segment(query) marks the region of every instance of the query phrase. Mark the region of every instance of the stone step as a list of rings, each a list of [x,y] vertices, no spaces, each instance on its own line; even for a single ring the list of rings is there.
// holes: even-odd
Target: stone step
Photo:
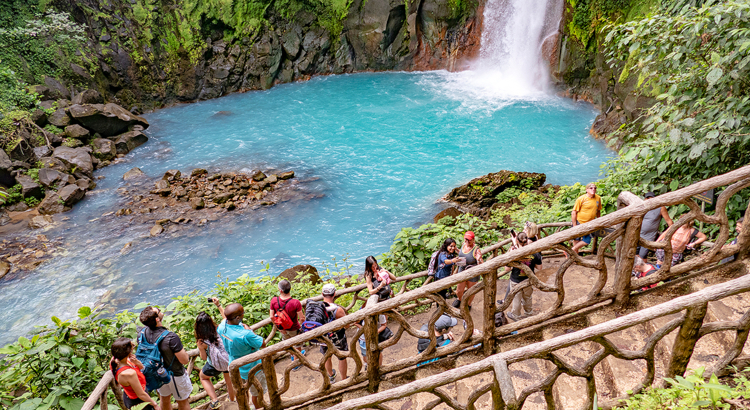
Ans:
[[[585,391],[587,391],[587,382],[585,378],[571,376],[563,373],[558,378],[553,387],[553,394],[556,408],[565,409],[587,409]],[[568,365],[582,369],[585,362],[602,347],[595,342],[588,342],[560,350],[556,352]],[[565,323],[547,327],[543,330],[544,340],[549,339],[579,330],[585,327],[585,323]],[[600,364],[594,368],[594,379],[601,398],[608,399],[612,397],[612,387]]]
[[[517,396],[526,388],[536,384],[540,381],[555,369],[551,362],[539,359],[533,359],[511,364],[508,366],[513,382],[515,391]],[[536,332],[523,338],[512,337],[505,340],[499,347],[500,352],[508,351],[533,343],[538,342],[543,340],[542,333]],[[543,393],[539,392],[531,395],[525,400],[522,410],[547,410],[547,405]]]
[[[616,358],[610,355],[600,362],[603,371],[610,379],[610,384],[612,387],[612,393],[615,397],[624,396],[641,382],[646,372],[646,364],[645,360],[626,360]],[[642,325],[637,325],[606,336],[607,340],[619,349],[637,350],[643,347],[650,331]],[[608,311],[596,311],[587,315],[588,326],[592,326],[616,319],[614,312]]]

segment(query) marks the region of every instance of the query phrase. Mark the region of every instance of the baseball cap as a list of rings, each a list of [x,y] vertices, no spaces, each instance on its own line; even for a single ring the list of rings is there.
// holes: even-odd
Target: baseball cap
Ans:
[[[651,198],[655,197],[655,194],[652,192],[647,192],[644,196],[644,198]]]
[[[327,296],[331,296],[335,295],[336,291],[336,288],[334,284],[329,283],[322,286],[322,295]]]
[[[464,238],[469,240],[473,240],[475,237],[475,235],[473,231],[468,231],[464,234]]]
[[[443,313],[438,319],[435,324],[435,329],[439,331],[445,330],[457,325],[457,319],[451,317]]]

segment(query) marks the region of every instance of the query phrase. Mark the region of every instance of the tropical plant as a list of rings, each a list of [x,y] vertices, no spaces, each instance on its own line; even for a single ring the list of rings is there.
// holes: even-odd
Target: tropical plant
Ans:
[[[417,228],[404,228],[396,235],[389,251],[381,256],[383,265],[397,275],[402,275],[414,273],[425,270],[433,252],[439,249],[443,241],[448,238],[453,238],[460,244],[465,232],[471,230],[475,232],[477,243],[481,246],[487,246],[498,241],[500,235],[492,228],[491,224],[469,214],[463,214],[456,218],[446,217],[436,223],[424,224]]]
[[[607,178],[613,186],[640,191],[666,192],[736,168],[750,162],[750,126],[750,107],[750,3],[742,0],[707,4],[702,8],[684,7],[676,14],[658,14],[645,19],[609,28],[605,43],[610,64],[622,67],[621,82],[632,76],[637,76],[638,91],[655,99],[655,104],[646,110],[643,121],[625,124],[616,134],[627,142],[620,154],[607,165]]]

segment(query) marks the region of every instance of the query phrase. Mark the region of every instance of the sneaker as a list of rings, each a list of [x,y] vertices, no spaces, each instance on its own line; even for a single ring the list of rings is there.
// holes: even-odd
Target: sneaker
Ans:
[[[533,311],[529,312],[526,312],[519,317],[524,318],[526,318],[531,317],[535,315],[535,312]]]
[[[521,317],[517,316],[511,312],[508,312],[506,315],[506,317],[514,321],[518,321],[521,320]]]
[[[456,298],[452,303],[452,306],[455,308],[459,308],[461,303],[460,299]]]
[[[335,369],[333,369],[333,374],[329,376],[329,381],[330,379],[331,384],[335,383],[335,378],[336,380],[337,373]]]
[[[302,366],[301,362],[300,365],[297,366],[292,369],[292,371],[296,371],[300,369]],[[295,357],[293,354],[291,357],[291,362],[293,362],[295,361]],[[304,355],[304,349],[301,353]]]
[[[220,408],[221,406],[219,400],[215,400],[217,401],[211,401],[209,405],[209,408],[213,410],[216,410]]]

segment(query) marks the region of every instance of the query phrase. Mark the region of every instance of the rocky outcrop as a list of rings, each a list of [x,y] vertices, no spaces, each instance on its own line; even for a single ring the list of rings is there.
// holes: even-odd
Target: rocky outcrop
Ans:
[[[76,104],[68,108],[68,112],[73,119],[87,128],[105,137],[112,137],[127,131],[131,126],[139,125],[144,129],[148,127],[148,122],[143,118],[133,114],[116,104],[108,103],[110,104]]]
[[[115,142],[116,149],[116,153],[123,155],[128,153],[128,152],[145,143],[148,139],[145,134],[139,131],[130,131],[113,138]]]
[[[64,146],[59,146],[54,151],[52,157],[59,160],[68,167],[68,171],[72,173],[80,172],[91,177],[94,168],[91,156],[88,149],[84,148],[72,148]]]
[[[321,280],[317,270],[314,266],[310,265],[297,265],[293,267],[285,270],[281,272],[278,276],[279,279],[286,279],[293,283],[301,282],[299,276],[302,274],[307,274],[306,278],[312,286],[321,283]]]
[[[177,36],[176,43],[182,46],[184,29],[190,30],[183,20],[197,17],[164,18],[148,23],[143,22],[144,15],[135,13],[132,3],[119,2],[116,7],[98,0],[63,1],[58,6],[70,11],[77,21],[86,24],[94,58],[99,60],[99,69],[93,77],[83,70],[79,79],[98,91],[104,101],[112,101],[132,110],[147,109],[173,102],[215,98],[236,91],[269,88],[275,84],[307,79],[315,75],[377,70],[459,69],[463,62],[476,56],[479,50],[482,2],[473,3],[465,15],[456,15],[448,0],[418,0],[406,3],[396,0],[353,0],[347,15],[333,32],[326,28],[332,25],[320,23],[325,19],[303,9],[292,16],[280,17],[273,6],[268,8],[263,26],[258,30],[225,36],[232,29],[221,22],[207,23],[200,33],[192,33],[192,37],[206,39],[191,46],[191,52],[182,47],[165,47],[164,38]],[[167,6],[157,3],[153,16],[180,14],[181,3]],[[74,105],[92,104],[96,96],[72,93]]]
[[[496,173],[492,173],[473,179],[468,183],[453,189],[445,198],[448,201],[458,204],[460,210],[482,217],[488,217],[491,209],[500,200],[496,197],[510,187],[525,191],[536,190],[544,185],[546,178],[545,174],[539,173],[517,172],[504,170]]]
[[[0,149],[0,185],[8,187],[15,185],[15,179],[11,173],[13,167],[12,162],[7,154],[4,150]]]

